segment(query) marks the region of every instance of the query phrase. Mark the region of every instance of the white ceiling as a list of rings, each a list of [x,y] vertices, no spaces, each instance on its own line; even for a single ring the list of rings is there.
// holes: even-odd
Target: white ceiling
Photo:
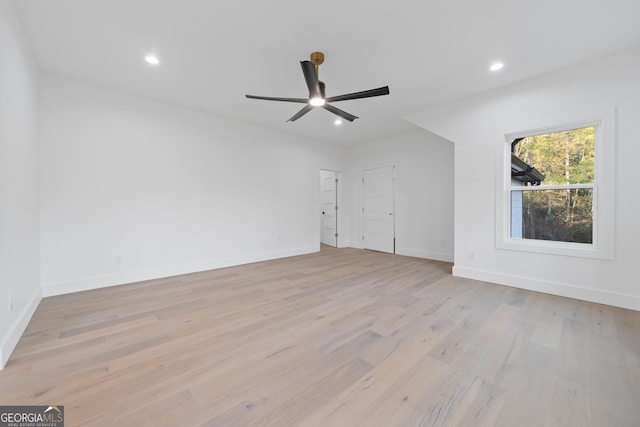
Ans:
[[[411,131],[413,126],[401,118],[417,110],[522,80],[608,54],[640,45],[640,0],[322,0],[240,0],[223,2],[210,0],[20,0],[15,3],[41,70],[110,88],[314,138],[348,144],[374,140]],[[245,94],[287,97],[307,97],[307,90],[299,63],[315,50],[325,52],[325,62],[320,68],[320,78],[327,84],[327,97],[389,85],[390,96],[340,102],[334,105],[361,118],[336,128],[333,114],[318,108],[295,122],[284,122],[301,108],[300,104],[245,99]],[[162,63],[156,67],[148,66],[142,58],[149,52],[157,54]],[[492,74],[487,68],[495,59],[505,62],[504,70]]]

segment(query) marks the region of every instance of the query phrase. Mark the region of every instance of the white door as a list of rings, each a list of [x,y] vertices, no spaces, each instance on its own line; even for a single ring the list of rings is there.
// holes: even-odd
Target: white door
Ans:
[[[321,192],[322,202],[321,207],[322,211],[321,220],[321,243],[335,247],[337,247],[337,173],[329,171],[321,171]]]
[[[395,253],[394,188],[394,178],[395,166],[389,166],[372,169],[363,170],[363,217],[364,221],[363,244],[363,248],[390,253]]]

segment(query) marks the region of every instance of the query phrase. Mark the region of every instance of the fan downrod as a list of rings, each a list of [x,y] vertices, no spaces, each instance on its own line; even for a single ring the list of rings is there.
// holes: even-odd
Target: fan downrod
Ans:
[[[316,71],[316,75],[319,76],[319,65],[323,64],[324,60],[324,54],[321,52],[312,52],[310,56],[310,61],[315,65]]]

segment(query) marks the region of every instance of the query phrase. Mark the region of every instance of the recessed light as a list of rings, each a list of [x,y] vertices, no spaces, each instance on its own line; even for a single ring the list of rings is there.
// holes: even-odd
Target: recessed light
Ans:
[[[504,66],[504,64],[500,62],[495,62],[497,63],[492,64],[489,69],[492,71],[497,71],[503,68]]]
[[[152,55],[149,55],[145,56],[145,61],[150,64],[153,65],[157,65],[159,64],[159,60],[156,56]]]
[[[338,119],[337,118],[334,122],[335,125],[338,126],[342,124],[343,123],[342,120]]]

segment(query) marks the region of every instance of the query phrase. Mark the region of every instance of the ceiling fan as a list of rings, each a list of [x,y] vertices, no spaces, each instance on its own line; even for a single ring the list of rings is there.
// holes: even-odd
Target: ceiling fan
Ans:
[[[319,80],[318,75],[318,66],[324,62],[324,54],[321,52],[313,52],[310,56],[310,61],[305,60],[300,62],[304,76],[309,92],[309,98],[289,98],[246,95],[246,98],[278,101],[302,103],[307,104],[298,112],[287,121],[295,121],[316,107],[321,107],[328,111],[337,115],[346,120],[351,122],[358,117],[333,106],[328,103],[334,102],[386,95],[389,95],[389,87],[387,86],[369,90],[330,97],[325,97],[325,83]]]

